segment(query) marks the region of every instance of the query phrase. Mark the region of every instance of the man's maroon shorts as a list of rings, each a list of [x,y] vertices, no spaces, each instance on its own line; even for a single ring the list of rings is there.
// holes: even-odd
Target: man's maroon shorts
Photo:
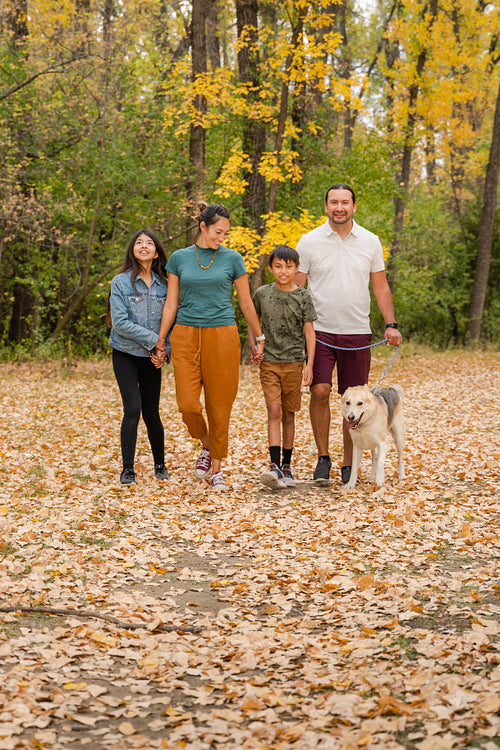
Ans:
[[[360,349],[360,347],[367,347],[371,342],[371,334],[342,335],[316,331],[316,350],[313,368],[313,375],[312,386],[321,383],[327,383],[332,385],[332,372],[337,362],[337,371],[338,393],[343,394],[346,389],[351,386],[363,385],[368,382],[371,359],[371,348]],[[346,351],[342,349],[348,349],[353,351]]]

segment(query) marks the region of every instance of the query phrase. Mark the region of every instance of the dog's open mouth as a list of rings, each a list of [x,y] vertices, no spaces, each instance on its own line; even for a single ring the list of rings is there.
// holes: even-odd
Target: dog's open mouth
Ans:
[[[357,418],[359,419],[348,419],[347,421],[347,425],[348,429],[352,430],[357,429],[364,413],[364,412]]]

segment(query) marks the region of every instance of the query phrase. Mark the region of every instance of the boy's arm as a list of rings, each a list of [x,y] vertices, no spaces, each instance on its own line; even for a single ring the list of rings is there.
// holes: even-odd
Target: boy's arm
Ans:
[[[258,364],[262,361],[264,356],[263,352],[259,354],[256,347],[257,343],[255,339],[255,335],[251,327],[249,326],[247,331],[248,337],[251,353],[251,359],[254,364]],[[257,317],[260,322],[260,317],[257,312]]]
[[[313,371],[313,367],[316,345],[316,339],[314,327],[312,321],[307,321],[304,326],[304,335],[306,344],[307,356],[307,363],[304,370],[303,381],[306,386],[310,385],[312,381]]]
[[[247,332],[251,354],[251,359],[254,364],[258,364],[262,361],[264,356],[263,351],[260,353],[258,353],[257,348],[257,344],[254,331],[251,326],[248,326]],[[252,300],[256,315],[259,323],[261,322],[261,312],[259,296],[257,291],[254,295]]]

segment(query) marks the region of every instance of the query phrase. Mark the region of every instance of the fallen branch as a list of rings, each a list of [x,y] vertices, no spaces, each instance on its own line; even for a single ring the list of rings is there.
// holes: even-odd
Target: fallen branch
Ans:
[[[56,608],[48,607],[31,607],[9,606],[0,606],[0,612],[12,613],[10,612],[37,613],[61,616],[71,616],[83,619],[93,618],[103,620],[109,622],[127,630],[144,629],[148,628],[147,624],[137,623],[126,623],[112,616],[99,613],[94,611]],[[169,625],[158,625],[152,630],[156,631],[169,632],[199,633],[202,629],[191,627],[184,627]]]

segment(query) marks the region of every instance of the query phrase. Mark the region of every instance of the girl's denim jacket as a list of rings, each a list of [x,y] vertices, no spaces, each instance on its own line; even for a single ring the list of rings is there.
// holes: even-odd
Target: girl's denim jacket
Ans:
[[[131,271],[127,271],[114,277],[111,284],[110,301],[110,307],[112,326],[109,342],[113,348],[136,356],[149,357],[157,342],[163,307],[166,299],[167,289],[167,282],[161,280],[159,276],[152,271],[153,280],[150,289],[141,277],[135,277],[136,292],[132,286]],[[170,351],[169,341],[167,341],[167,355]]]

